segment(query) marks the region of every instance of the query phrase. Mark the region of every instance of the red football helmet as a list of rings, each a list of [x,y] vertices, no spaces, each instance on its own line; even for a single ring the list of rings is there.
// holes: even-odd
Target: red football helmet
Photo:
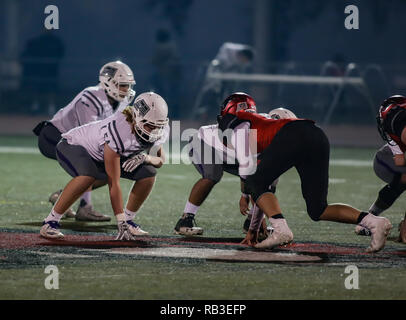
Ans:
[[[245,110],[256,113],[257,112],[256,108],[256,104],[253,98],[247,94],[242,92],[235,92],[226,98],[221,106],[220,116],[223,116],[227,114],[231,114],[235,115],[238,111]]]
[[[377,117],[376,116],[377,122],[378,130],[381,136],[386,142],[391,143],[392,139],[386,131],[385,128],[385,120],[386,120],[389,113],[398,109],[398,108],[402,108],[406,109],[406,97],[405,97],[401,95],[394,95],[384,100],[379,109]]]

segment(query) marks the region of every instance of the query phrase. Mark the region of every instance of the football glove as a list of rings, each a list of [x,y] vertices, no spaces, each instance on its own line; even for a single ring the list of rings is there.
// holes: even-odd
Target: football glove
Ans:
[[[147,156],[145,153],[140,153],[126,160],[122,165],[123,170],[126,172],[133,172],[138,166],[144,162]]]

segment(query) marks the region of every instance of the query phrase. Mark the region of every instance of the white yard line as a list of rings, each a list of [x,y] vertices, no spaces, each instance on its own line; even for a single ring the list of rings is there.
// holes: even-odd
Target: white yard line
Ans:
[[[38,148],[28,147],[20,147],[4,146],[0,146],[0,153],[4,153],[19,154],[40,154],[40,152]]]
[[[368,160],[344,159],[330,159],[330,165],[333,166],[358,167],[372,167],[372,161]],[[34,147],[27,147],[5,146],[0,146],[0,153],[21,154],[40,154],[38,148]],[[168,163],[172,165],[174,161],[176,164],[183,163],[181,159],[187,159],[187,155],[182,156],[177,153],[175,153],[168,156]]]

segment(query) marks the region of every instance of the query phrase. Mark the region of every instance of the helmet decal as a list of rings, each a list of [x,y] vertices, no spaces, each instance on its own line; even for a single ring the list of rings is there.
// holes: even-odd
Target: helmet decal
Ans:
[[[237,108],[236,110],[237,112],[243,110],[247,109],[248,107],[247,103],[245,102],[241,102],[237,104]]]
[[[224,116],[226,114],[235,114],[236,112],[243,111],[247,112],[249,110],[253,111],[251,112],[256,112],[256,106],[255,102],[252,97],[245,93],[241,92],[235,92],[226,98],[220,107],[220,116]]]
[[[140,115],[144,117],[151,109],[147,104],[144,99],[140,99],[135,103],[135,107],[136,107]],[[153,108],[153,105],[152,106]]]
[[[117,71],[117,70],[118,69],[111,66],[107,66],[102,70],[101,74],[105,76],[107,76],[111,78],[113,78]]]

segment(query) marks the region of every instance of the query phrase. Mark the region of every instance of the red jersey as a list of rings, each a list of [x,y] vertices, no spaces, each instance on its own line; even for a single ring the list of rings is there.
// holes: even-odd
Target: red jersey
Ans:
[[[257,152],[262,153],[270,144],[276,135],[280,130],[284,126],[288,123],[295,121],[302,121],[307,119],[298,119],[294,118],[282,119],[272,119],[260,114],[242,111],[236,113],[237,118],[241,120],[245,120],[250,122],[250,128],[256,130],[257,134]],[[311,121],[310,119],[306,121]]]

